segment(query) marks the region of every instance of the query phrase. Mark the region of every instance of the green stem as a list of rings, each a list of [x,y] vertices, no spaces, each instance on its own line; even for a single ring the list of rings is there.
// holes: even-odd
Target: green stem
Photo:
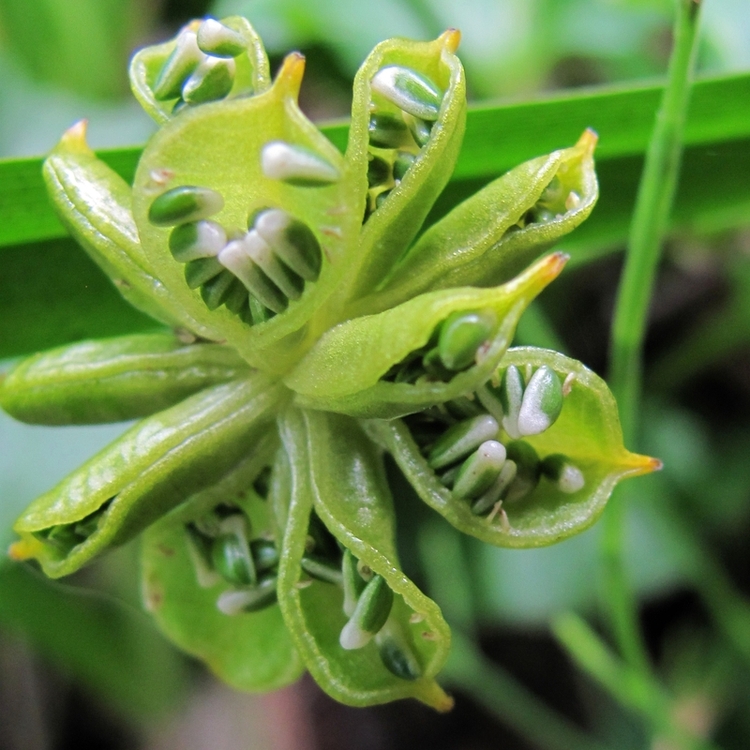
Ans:
[[[679,0],[674,32],[674,46],[670,60],[667,86],[664,93],[649,146],[632,221],[624,271],[619,290],[612,333],[610,383],[619,405],[626,442],[632,443],[636,435],[642,376],[642,350],[648,311],[657,267],[676,188],[682,148],[682,139],[695,57],[700,5],[699,0]],[[649,672],[648,659],[638,625],[636,604],[627,580],[623,563],[623,536],[624,506],[622,493],[615,493],[603,521],[603,557],[607,602],[615,636],[621,651],[627,662],[645,674]]]
[[[583,619],[572,613],[557,616],[553,623],[553,630],[558,639],[585,670],[624,705],[640,715],[650,724],[655,735],[667,740],[675,746],[687,750],[718,750],[711,742],[694,736],[673,720],[673,705],[671,697],[653,680],[646,678],[637,670],[618,660]]]

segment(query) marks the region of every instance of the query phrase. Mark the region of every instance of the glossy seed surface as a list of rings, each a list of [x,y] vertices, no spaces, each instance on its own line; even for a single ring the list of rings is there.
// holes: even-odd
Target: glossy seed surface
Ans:
[[[297,186],[312,187],[325,185],[337,182],[340,177],[339,171],[322,157],[303,147],[281,141],[274,141],[265,145],[261,152],[261,164],[262,170],[266,177],[283,181]]]
[[[201,24],[197,33],[197,45],[202,51],[208,54],[221,57],[236,57],[245,51],[246,47],[243,36],[215,19],[207,18]]]
[[[153,225],[161,227],[173,226],[179,224],[195,222],[206,219],[222,210],[224,206],[224,201],[221,195],[215,191],[208,188],[195,186],[180,186],[167,191],[155,198],[150,207],[148,216],[149,220]]]
[[[380,69],[373,78],[371,84],[373,90],[398,107],[408,113],[424,120],[433,121],[437,119],[442,99],[442,94],[430,80],[407,67],[392,65]]]

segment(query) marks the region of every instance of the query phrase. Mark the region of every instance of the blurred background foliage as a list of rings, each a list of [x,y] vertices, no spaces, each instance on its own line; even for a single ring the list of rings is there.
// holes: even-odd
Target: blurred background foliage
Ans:
[[[301,49],[309,58],[302,105],[315,120],[346,117],[353,74],[373,45],[389,36],[432,38],[449,26],[460,28],[472,103],[485,104],[566,95],[571,88],[614,84],[625,91],[663,77],[670,48],[673,0],[317,0],[0,0],[0,159],[46,153],[74,120],[87,116],[95,148],[143,143],[153,128],[128,93],[126,69],[133,49],[172,35],[189,17],[245,14],[261,34],[275,63],[290,49]],[[628,498],[627,562],[652,656],[685,716],[679,720],[699,733],[713,733],[722,748],[746,748],[750,743],[750,636],[741,595],[750,593],[750,427],[750,217],[746,201],[715,225],[721,232],[689,231],[689,218],[669,243],[651,313],[642,440],[638,448],[665,460],[662,474],[639,480]],[[233,695],[167,646],[138,607],[137,550],[130,546],[68,581],[52,583],[30,569],[0,563],[0,748],[303,748],[498,747],[543,747],[502,726],[461,693],[453,715],[441,718],[411,703],[357,711],[334,705],[309,682],[265,699]],[[670,749],[668,744],[652,744],[634,717],[570,664],[547,630],[551,617],[572,609],[597,617],[600,586],[598,527],[555,547],[531,551],[500,550],[459,538],[422,510],[395,476],[407,566],[457,622],[469,610],[487,655],[562,713],[597,736],[604,747]],[[573,237],[573,268],[552,288],[518,334],[520,343],[550,343],[605,374],[609,328],[620,262],[618,247],[599,233],[578,257]],[[0,548],[10,543],[12,521],[27,503],[128,426],[50,429],[19,425],[0,413]],[[706,0],[699,60],[699,74],[716,76],[750,71],[750,4],[745,0]],[[23,338],[24,281],[6,268],[2,294],[21,310],[11,325],[0,320],[0,350]],[[448,545],[458,545],[467,570],[442,600],[430,565]],[[49,243],[39,274],[55,286],[69,269],[67,248]],[[65,318],[65,306],[50,309],[49,327],[74,340],[78,321]],[[707,147],[690,178],[722,181]],[[145,325],[113,306],[109,334]],[[107,317],[110,300],[92,297],[89,315]],[[458,182],[449,186],[444,204],[456,203],[464,190]],[[0,249],[7,259],[26,252],[21,245]],[[621,198],[603,193],[601,211]],[[747,157],[746,139],[735,148]],[[732,196],[719,194],[720,210]],[[749,163],[734,165],[747,176]]]

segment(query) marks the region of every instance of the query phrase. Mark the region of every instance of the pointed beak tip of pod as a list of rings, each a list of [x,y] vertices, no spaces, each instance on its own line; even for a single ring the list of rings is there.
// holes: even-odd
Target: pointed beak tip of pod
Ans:
[[[461,34],[460,30],[453,28],[449,28],[439,36],[439,40],[442,44],[445,50],[451,53],[455,53],[459,46],[461,39]]]
[[[292,52],[285,57],[277,76],[277,85],[280,85],[287,94],[296,98],[300,90],[305,68],[305,56],[299,52]]]
[[[597,132],[593,129],[589,127],[582,134],[577,144],[579,146],[589,154],[592,154],[596,147],[599,137]]]
[[[565,266],[570,258],[569,254],[559,251],[551,254],[540,261],[538,269],[540,280],[546,285],[559,276]]]
[[[86,118],[78,121],[64,132],[59,143],[68,150],[85,151],[90,150],[86,139],[87,135],[88,121]]]
[[[26,540],[18,540],[10,545],[7,552],[8,556],[12,561],[19,562],[33,558],[37,550],[37,545]]]

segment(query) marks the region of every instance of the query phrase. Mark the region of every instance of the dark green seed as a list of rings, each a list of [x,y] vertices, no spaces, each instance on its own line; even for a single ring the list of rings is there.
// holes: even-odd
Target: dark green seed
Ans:
[[[384,666],[393,674],[401,679],[412,681],[419,679],[422,675],[419,665],[414,656],[405,649],[405,645],[397,643],[395,639],[387,637],[378,642],[378,649],[381,660]]]
[[[389,181],[391,177],[391,166],[386,160],[370,154],[368,164],[368,185],[371,187],[377,187]]]
[[[373,113],[370,118],[369,125],[369,141],[371,145],[378,148],[393,149],[405,145],[409,142],[409,131],[407,126],[402,117],[398,117],[391,114],[381,113]]]
[[[181,186],[167,191],[155,198],[150,207],[148,217],[150,222],[156,226],[172,226],[185,223],[195,222],[208,218],[222,210],[224,206],[224,200],[220,194],[208,188],[193,186]]]
[[[212,544],[212,560],[214,568],[219,574],[229,582],[240,585],[249,585],[255,583],[257,577],[247,547],[235,534],[228,534],[217,537]]]
[[[456,497],[470,499],[477,499],[487,491],[495,481],[500,473],[506,458],[506,450],[504,446],[495,440],[487,440],[463,463],[454,483],[453,493]]]
[[[187,284],[192,289],[196,289],[220,274],[225,270],[217,258],[204,258],[188,262],[185,266],[184,273]]]
[[[399,151],[393,165],[393,176],[395,180],[402,180],[411,166],[415,163],[416,159],[415,155],[407,151]]]
[[[250,549],[255,565],[256,571],[260,573],[268,571],[278,565],[280,558],[279,552],[276,546],[272,541],[263,539],[255,539],[250,544]]]
[[[154,97],[162,102],[179,97],[185,80],[186,80],[205,57],[198,46],[195,32],[186,29],[177,38],[175,48],[165,62],[160,71],[153,86]]]
[[[209,310],[215,310],[228,299],[232,291],[237,280],[229,271],[224,271],[201,286],[201,297]]]
[[[239,314],[242,310],[246,308],[249,293],[242,283],[238,279],[234,278],[231,288],[228,291],[224,303],[229,310],[235,314]]]
[[[199,104],[222,99],[230,93],[234,82],[235,72],[235,60],[211,57],[201,62],[185,83],[182,90],[182,98],[189,104]]]
[[[409,117],[407,123],[411,134],[418,146],[423,147],[429,142],[433,124],[432,122],[428,122],[417,117]]]
[[[375,201],[375,205],[376,209],[381,208],[385,203],[392,191],[390,190],[384,190],[377,195]]]

